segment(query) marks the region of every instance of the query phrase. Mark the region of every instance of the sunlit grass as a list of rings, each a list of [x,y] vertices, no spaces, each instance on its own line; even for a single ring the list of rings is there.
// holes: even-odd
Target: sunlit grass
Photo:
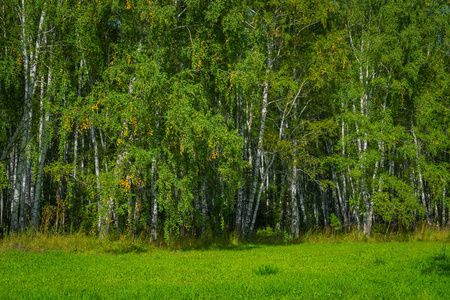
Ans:
[[[444,241],[439,242],[421,241],[409,242],[343,241],[330,240],[330,236],[315,242],[287,245],[266,245],[238,242],[232,235],[223,237],[212,243],[180,240],[170,246],[164,245],[155,246],[144,239],[135,241],[128,237],[100,240],[96,238],[82,235],[54,236],[34,236],[30,234],[4,238],[0,253],[0,299],[213,299],[431,299],[448,299],[450,280],[448,265],[450,244]]]

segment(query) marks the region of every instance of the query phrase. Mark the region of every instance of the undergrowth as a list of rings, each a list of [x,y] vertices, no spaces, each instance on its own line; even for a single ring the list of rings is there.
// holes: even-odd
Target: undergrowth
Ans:
[[[276,230],[269,227],[257,230],[250,239],[246,239],[233,232],[225,232],[219,235],[208,232],[198,237],[188,236],[175,238],[167,242],[162,240],[151,242],[149,237],[144,235],[136,238],[131,235],[111,236],[101,239],[96,236],[88,235],[84,233],[58,234],[29,231],[19,234],[5,235],[0,241],[0,252],[10,250],[16,250],[33,252],[56,251],[79,253],[107,253],[120,254],[132,252],[144,252],[156,249],[180,250],[207,249],[235,249],[244,248],[254,244],[269,245],[291,244],[308,243],[306,244],[323,243],[360,242],[438,242],[450,243],[450,231],[433,227],[423,226],[417,228],[415,232],[392,232],[388,234],[380,232],[374,232],[371,237],[361,234],[356,230],[351,230],[347,233],[343,232],[338,233],[334,230],[328,228],[324,229],[312,229],[302,234],[299,238],[293,239],[286,231]]]

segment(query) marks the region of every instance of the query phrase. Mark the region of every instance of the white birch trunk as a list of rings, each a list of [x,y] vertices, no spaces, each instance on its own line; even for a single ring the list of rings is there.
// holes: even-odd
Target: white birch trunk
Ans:
[[[321,190],[322,198],[322,202],[321,200],[322,206],[323,215],[324,223],[324,227],[328,227],[329,225],[329,213],[326,192],[325,190]]]
[[[42,184],[43,170],[45,163],[45,159],[48,147],[48,139],[47,124],[49,121],[49,115],[48,111],[44,106],[44,90],[41,86],[40,112],[40,120],[38,138],[39,149],[38,166],[38,172],[36,180],[34,199],[33,203],[32,212],[32,226],[35,230],[38,228],[40,208],[40,201]],[[49,70],[47,86],[50,86],[51,82],[51,73]]]
[[[21,193],[22,181],[22,174],[24,162],[24,155],[25,157],[24,151],[19,150],[16,154],[16,163],[17,165],[15,173],[15,180],[13,188],[13,195],[11,205],[11,221],[10,228],[12,233],[16,233],[18,229],[19,215],[19,209]],[[25,147],[26,140],[25,135],[22,137],[22,141],[20,147]]]
[[[426,210],[426,220],[428,225],[431,225],[430,212],[429,206],[427,205],[424,188],[424,184],[422,174],[422,170],[420,160],[420,144],[417,138],[414,130],[412,130],[412,134],[413,136],[416,149],[417,168],[419,179],[419,189],[420,197],[422,204]]]
[[[447,182],[444,182],[442,197],[443,201],[442,210],[442,227],[445,228],[446,224],[446,185],[445,183]]]
[[[75,180],[77,176],[77,164],[78,144],[78,122],[76,119],[75,124],[74,135],[73,164],[74,164],[73,169],[73,176]],[[80,59],[80,68],[79,72],[80,72],[78,80],[77,95],[79,99],[81,98],[82,94],[82,88],[83,78],[82,73],[83,63],[83,59]]]
[[[137,191],[136,196],[133,215],[133,237],[136,239],[138,236],[138,226],[137,226],[139,223],[140,215],[141,199],[139,195],[140,193],[141,192]],[[140,189],[139,186],[136,188]]]
[[[157,159],[153,158],[152,167],[152,200],[153,200],[151,216],[151,241],[153,242],[157,240],[158,222],[158,203],[157,199],[156,180],[156,160]]]
[[[242,216],[243,194],[243,188],[242,181],[238,183],[237,195],[236,208],[235,231],[239,234],[242,230],[241,221],[242,223]],[[241,95],[237,93],[236,97],[237,101],[236,116],[236,126],[239,130],[239,132],[240,136],[244,138],[244,147],[242,152],[245,153],[244,152],[246,148],[246,138],[244,132],[244,123],[245,122],[241,121],[242,115],[241,117],[242,103],[243,103]]]
[[[242,230],[242,212],[243,196],[244,192],[243,188],[242,183],[239,183],[237,194],[236,214],[236,217],[235,228],[237,232],[241,232]]]
[[[31,150],[29,145],[31,134],[32,105],[31,101],[36,87],[36,76],[38,56],[41,45],[43,30],[43,26],[45,18],[45,3],[40,15],[37,33],[35,41],[34,49],[29,49],[31,38],[28,27],[28,14],[27,7],[24,0],[21,1],[22,6],[19,15],[22,29],[21,34],[22,51],[24,72],[24,108],[22,121],[24,130],[22,133],[17,175],[18,175],[14,190],[12,210],[11,230],[16,233],[18,228],[24,229],[26,224],[27,205],[31,203],[30,196],[30,190],[32,174],[31,161],[28,162],[31,156]],[[20,208],[20,217],[18,215]]]
[[[262,183],[261,181],[259,192],[256,201],[256,205],[254,210],[252,219],[248,235],[249,238],[253,233],[254,227],[260,202],[261,196],[263,189],[265,180],[268,176],[268,172],[275,158],[275,154],[274,156],[273,154],[272,159],[267,168],[263,176]]]
[[[251,230],[252,216],[254,213],[254,205],[256,192],[259,178],[258,173],[260,171],[260,167],[262,158],[264,142],[264,135],[265,125],[268,105],[268,101],[269,83],[267,77],[263,86],[263,94],[260,123],[260,127],[258,141],[257,149],[253,171],[253,176],[249,199],[248,200],[248,205],[246,214],[245,219],[244,231],[245,235],[251,235]],[[272,58],[270,57],[271,53],[271,45],[268,45],[268,61],[267,65],[266,76],[268,77],[269,73],[272,69]]]
[[[294,161],[294,164],[292,168],[292,175],[290,187],[291,191],[292,210],[291,227],[291,234],[293,238],[298,238],[299,236],[300,222],[298,205],[297,192],[297,184],[298,176],[296,163]],[[294,143],[294,147],[296,148],[296,143]],[[296,152],[295,149],[294,152]]]
[[[82,154],[80,165],[80,170],[82,177],[84,174],[85,154],[86,149],[85,140],[85,136],[84,132],[82,132],[81,137],[81,143],[82,151],[81,156]],[[81,195],[81,203],[84,203],[84,197],[85,196]],[[88,198],[88,203],[90,207],[91,203],[89,196]]]
[[[152,214],[152,222],[151,229],[150,233],[152,242],[155,242],[158,238],[158,201],[156,198],[156,187],[154,187],[152,193],[153,197]]]
[[[23,167],[22,176],[21,196],[19,210],[19,230],[22,231],[25,229],[26,223],[26,216],[28,208],[29,196],[30,189],[29,188],[30,179],[31,173],[30,175],[29,156],[29,149],[24,154],[25,160],[24,158],[24,163]],[[29,136],[27,133],[27,140],[29,140]]]
[[[306,207],[304,199],[304,190],[302,187],[303,185],[297,182],[297,186],[298,190],[300,207],[302,214],[303,219],[306,230],[310,229],[309,228],[309,222],[308,217],[306,211]]]
[[[103,207],[101,194],[100,177],[100,168],[98,152],[98,148],[95,131],[93,126],[90,123],[89,127],[90,125],[91,138],[94,149],[94,163],[96,179],[98,198],[97,206],[98,210],[98,234],[100,238],[104,238],[103,227]]]

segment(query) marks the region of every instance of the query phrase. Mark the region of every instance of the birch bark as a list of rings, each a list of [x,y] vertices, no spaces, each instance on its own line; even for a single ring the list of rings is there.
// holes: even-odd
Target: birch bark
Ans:
[[[424,183],[422,173],[422,169],[420,159],[421,159],[420,150],[420,143],[415,133],[414,129],[411,130],[413,136],[416,149],[417,171],[418,171],[419,181],[419,194],[421,201],[422,204],[426,211],[425,217],[428,225],[431,225],[430,210],[429,205],[427,205],[426,197],[425,196]]]
[[[91,139],[94,150],[94,161],[96,180],[97,189],[98,197],[97,195],[98,200],[97,204],[98,212],[98,234],[100,238],[104,238],[103,230],[103,226],[104,224],[102,214],[103,216],[103,207],[101,194],[100,175],[100,170],[99,159],[98,148],[95,131],[95,130],[91,123],[89,126],[90,127]]]
[[[49,121],[49,116],[48,109],[44,106],[45,97],[43,88],[41,88],[40,111],[40,121],[38,137],[39,145],[38,170],[36,181],[36,185],[35,189],[34,200],[32,210],[32,228],[37,229],[39,223],[40,203],[42,184],[43,170],[48,147],[48,138],[47,125]],[[49,71],[47,85],[49,87],[51,83],[51,71]]]
[[[151,212],[151,239],[153,242],[157,240],[158,222],[158,205],[157,198],[156,181],[157,177],[156,170],[156,160],[157,159],[153,158],[152,165],[152,182],[151,191],[153,203],[151,207],[152,207]]]
[[[268,106],[269,80],[269,74],[272,69],[273,63],[271,56],[272,48],[270,40],[267,45],[268,53],[266,74],[266,78],[264,84],[263,83],[262,100],[259,135],[255,161],[253,168],[253,177],[250,192],[248,205],[245,218],[244,229],[244,235],[251,235],[251,231],[252,216],[254,212],[255,197],[258,183],[264,144],[264,134],[267,111]]]

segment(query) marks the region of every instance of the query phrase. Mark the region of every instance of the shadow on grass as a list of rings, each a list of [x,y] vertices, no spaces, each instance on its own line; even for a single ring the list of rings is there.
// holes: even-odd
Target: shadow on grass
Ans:
[[[260,245],[248,244],[240,244],[236,245],[230,244],[212,244],[210,245],[200,245],[186,246],[179,248],[179,250],[184,251],[207,251],[214,250],[233,251],[246,251],[259,248],[261,247]]]
[[[148,252],[151,250],[147,246],[141,243],[137,243],[132,241],[125,240],[121,240],[111,241],[105,240],[107,241],[100,242],[98,245],[98,249],[100,252],[107,253],[115,254],[120,255],[118,254],[137,253],[135,254]]]
[[[422,265],[421,270],[423,274],[435,274],[443,276],[450,277],[450,255],[444,245],[443,248],[438,252],[433,254],[427,258]]]
[[[218,250],[229,251],[246,251],[260,248],[265,247],[284,247],[290,245],[299,244],[302,242],[295,241],[288,243],[278,240],[272,241],[253,239],[249,240],[241,240],[237,242],[229,241],[196,241],[187,244],[185,243],[181,245],[179,244],[175,244],[168,247],[173,250],[188,251],[193,251],[191,250],[200,251]]]
[[[143,247],[142,247],[135,245],[130,245],[132,246],[120,247],[113,247],[105,249],[104,250],[105,253],[119,254],[136,253],[140,253],[149,252],[149,250]]]

